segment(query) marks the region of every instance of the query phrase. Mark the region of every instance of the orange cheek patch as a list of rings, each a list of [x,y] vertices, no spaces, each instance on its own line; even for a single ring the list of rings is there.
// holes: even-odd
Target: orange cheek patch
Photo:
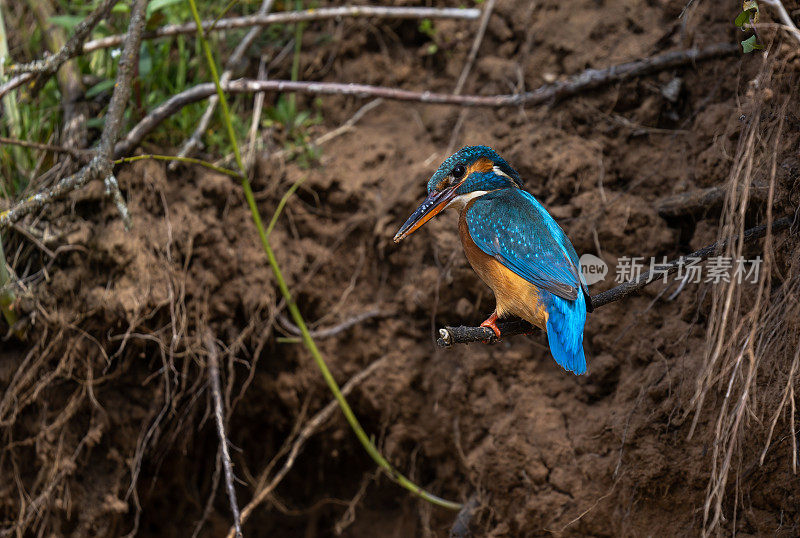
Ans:
[[[481,157],[470,166],[467,171],[467,176],[474,172],[487,172],[492,171],[493,167],[493,162],[489,159],[485,157]]]

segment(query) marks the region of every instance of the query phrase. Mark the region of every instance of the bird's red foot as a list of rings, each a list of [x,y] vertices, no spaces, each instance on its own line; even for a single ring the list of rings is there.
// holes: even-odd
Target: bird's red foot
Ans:
[[[479,326],[483,327],[487,327],[491,329],[495,334],[498,341],[501,337],[501,330],[497,327],[496,323],[498,319],[497,311],[495,311]],[[489,341],[484,341],[487,343]]]

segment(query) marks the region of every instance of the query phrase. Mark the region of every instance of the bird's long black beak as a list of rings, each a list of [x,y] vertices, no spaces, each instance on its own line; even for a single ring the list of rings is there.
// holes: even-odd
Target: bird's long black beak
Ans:
[[[394,237],[394,242],[398,242],[415,231],[445,208],[456,195],[456,191],[460,184],[454,186],[438,192],[431,192],[427,197],[401,227]]]

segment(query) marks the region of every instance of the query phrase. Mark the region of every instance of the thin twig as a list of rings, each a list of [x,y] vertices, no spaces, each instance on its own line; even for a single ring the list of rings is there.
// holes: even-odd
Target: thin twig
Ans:
[[[660,199],[656,202],[656,210],[662,218],[675,220],[690,217],[696,218],[713,213],[718,214],[724,202],[728,188],[720,185],[703,189],[698,189],[668,196]],[[769,189],[767,185],[754,183],[748,186],[750,199],[749,203],[754,206],[761,206],[765,203]]]
[[[377,98],[370,101],[358,109],[345,123],[333,130],[317,137],[313,142],[314,145],[321,145],[351,130],[356,123],[362,119],[364,115],[383,102],[383,98]]]
[[[460,75],[453,93],[455,95],[460,95],[475,61],[486,31],[496,0],[489,0],[484,7],[479,28],[472,45],[466,62]],[[447,151],[448,155],[452,153],[454,148],[466,115],[466,110],[461,110],[455,125],[451,133]]]
[[[645,271],[637,278],[591,297],[591,304],[595,308],[626,298],[667,274],[674,274],[687,258],[698,258],[704,260],[723,249],[729,242],[738,240],[738,235],[731,238],[700,249],[686,256],[659,266],[657,278],[653,276],[650,271]],[[436,341],[440,347],[448,347],[454,344],[477,342],[485,342],[489,343],[498,341],[493,330],[486,327],[447,326],[439,330],[440,338]],[[533,328],[528,322],[520,320],[497,323],[503,337],[529,333]],[[768,226],[760,225],[747,230],[742,236],[745,242],[754,240],[766,236]],[[773,233],[788,228],[792,223],[790,216],[774,221],[772,228]]]
[[[325,338],[337,335],[356,325],[373,318],[382,316],[387,314],[382,310],[376,308],[361,313],[350,318],[337,325],[324,329],[310,331],[310,335],[317,339]],[[295,325],[283,314],[279,314],[278,319],[285,328],[291,333],[297,336],[302,334],[299,328]]]
[[[228,446],[229,442],[225,430],[221,386],[220,379],[217,347],[212,334],[208,330],[204,339],[208,354],[208,373],[214,406],[214,413],[218,436],[227,492],[234,521],[235,538],[242,538],[241,525],[241,518],[236,497],[233,469]]]
[[[772,8],[777,11],[778,16],[781,21],[788,29],[791,35],[800,43],[800,31],[796,25],[781,1],[782,0],[762,0],[764,4],[768,5]]]
[[[52,55],[26,64],[12,65],[7,68],[7,73],[12,76],[23,78],[22,83],[33,78],[36,78],[31,88],[32,93],[36,92],[50,76],[54,74],[66,61],[77,56],[81,53],[83,43],[98,23],[107,17],[109,13],[118,0],[106,0],[99,5],[82,21],[76,27],[72,36],[59,51]],[[3,91],[6,85],[0,91],[0,96],[4,95],[7,90]],[[128,34],[120,36],[120,43]]]
[[[218,98],[216,94],[212,94],[209,99],[207,107],[190,138],[183,144],[177,154],[180,157],[190,156],[198,149],[202,147],[202,137],[209,125],[218,102]],[[261,32],[264,28],[259,26],[250,29],[242,39],[226,62],[226,68],[219,80],[223,83],[227,83],[233,76],[233,72],[241,61],[245,53],[255,39]],[[257,15],[264,16],[268,14],[272,8],[274,0],[263,0]],[[171,170],[175,169],[177,162],[168,165]]]
[[[738,44],[722,43],[701,50],[693,49],[670,52],[642,60],[617,65],[602,69],[589,69],[566,80],[544,85],[530,92],[491,96],[465,95],[414,91],[360,84],[332,83],[302,81],[238,79],[222,85],[224,91],[231,94],[242,94],[268,91],[275,92],[293,92],[320,95],[351,95],[359,97],[382,97],[387,99],[435,104],[482,107],[492,107],[529,106],[554,102],[573,95],[614,83],[676,67],[738,53]],[[128,155],[155,127],[187,105],[207,98],[216,91],[214,84],[205,83],[193,87],[171,97],[156,107],[132,129],[116,148],[116,156]]]
[[[493,11],[496,0],[488,0],[483,10],[479,28],[472,45],[467,61],[464,66],[460,75],[453,93],[457,95],[461,94],[469,74],[475,61],[487,28],[489,20]]]
[[[338,405],[336,400],[332,400],[309,420],[293,442],[292,447],[283,465],[270,482],[262,488],[255,492],[253,498],[243,509],[241,513],[241,522],[245,523],[255,508],[263,502],[275,489],[292,468],[304,444],[331,416],[336,410]],[[341,391],[344,396],[348,395],[367,378],[387,362],[387,358],[382,358],[371,364],[344,384]],[[235,530],[231,529],[228,534],[228,538],[233,538]]]
[[[63,146],[33,142],[19,139],[0,136],[0,144],[5,144],[58,153],[64,153],[82,161],[89,161],[96,153],[91,150],[84,150]]]
[[[480,499],[478,493],[473,493],[458,513],[451,527],[449,534],[449,538],[470,538],[472,535],[470,528],[470,522],[474,513],[480,505]]]
[[[313,9],[301,11],[285,12],[226,18],[218,20],[207,20],[202,22],[203,31],[222,31],[259,26],[267,26],[275,24],[290,24],[299,22],[325,20],[346,17],[362,17],[404,19],[451,19],[474,20],[480,16],[479,9],[410,7],[349,6]],[[167,25],[145,33],[145,39],[149,39],[197,33],[197,23],[188,23]],[[83,53],[117,46],[124,40],[124,35],[113,35],[85,43]]]
[[[178,162],[186,164],[198,165],[222,174],[236,178],[240,177],[238,173],[223,167],[217,166],[210,162],[195,158],[153,154],[144,154],[131,157],[120,158],[112,162],[114,164],[129,163],[144,160],[155,160],[173,162]]]

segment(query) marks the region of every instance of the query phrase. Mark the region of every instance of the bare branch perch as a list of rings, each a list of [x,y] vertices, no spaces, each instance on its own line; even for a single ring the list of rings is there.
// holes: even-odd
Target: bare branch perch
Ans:
[[[204,339],[208,354],[208,373],[211,391],[213,399],[215,421],[220,444],[220,452],[223,465],[226,487],[234,520],[235,537],[242,538],[240,512],[238,507],[234,485],[234,478],[231,459],[228,446],[229,442],[225,432],[224,418],[217,348],[213,337],[209,330]]]
[[[614,83],[672,68],[738,53],[738,44],[722,43],[701,50],[695,49],[669,52],[646,59],[617,65],[602,69],[589,69],[566,80],[544,85],[530,92],[491,96],[461,95],[414,91],[360,84],[332,83],[299,81],[238,79],[222,85],[225,91],[232,94],[243,94],[269,91],[278,92],[292,92],[321,95],[350,95],[358,97],[379,97],[395,100],[435,104],[482,107],[502,107],[532,105],[550,103],[586,91]],[[207,98],[216,92],[214,84],[204,83],[177,94],[156,107],[132,129],[116,148],[116,156],[127,155],[160,123],[187,105]]]
[[[207,20],[202,23],[204,31],[221,31],[259,26],[263,26],[340,18],[345,17],[361,17],[407,19],[454,19],[471,20],[479,18],[480,10],[476,9],[408,7],[353,6],[312,9],[303,11],[285,12],[226,18],[215,21]],[[197,24],[191,23],[167,25],[145,33],[145,39],[149,39],[197,33]],[[114,35],[88,42],[83,47],[83,53],[118,46],[125,36]]]
[[[440,336],[436,343],[441,347],[447,347],[460,343],[485,342],[490,343],[498,340],[491,329],[484,327],[468,327],[464,326],[454,327],[447,326],[439,330]],[[611,289],[592,296],[591,301],[594,308],[599,307],[624,298],[635,293],[656,280],[650,272],[646,270],[638,278],[624,283]],[[503,337],[529,333],[534,329],[528,322],[520,320],[514,320],[497,323]],[[700,249],[686,256],[704,260],[720,251],[731,241],[737,240],[739,236],[734,236],[729,239],[718,242]],[[748,242],[765,236],[768,229],[766,225],[760,225],[746,230],[743,235],[743,241]],[[773,222],[772,233],[788,228],[792,223],[792,218],[785,217]],[[665,269],[668,275],[677,272],[681,263],[680,259],[659,266]],[[659,277],[663,276],[663,271],[659,270]]]

